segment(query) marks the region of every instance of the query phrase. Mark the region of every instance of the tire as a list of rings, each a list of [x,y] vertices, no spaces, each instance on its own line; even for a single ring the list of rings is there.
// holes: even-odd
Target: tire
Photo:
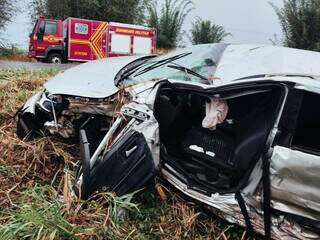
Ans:
[[[62,64],[62,55],[58,53],[53,53],[49,55],[48,58],[48,63],[58,64]]]

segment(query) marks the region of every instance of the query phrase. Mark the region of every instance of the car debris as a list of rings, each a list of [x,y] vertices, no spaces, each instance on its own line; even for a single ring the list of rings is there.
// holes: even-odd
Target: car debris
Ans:
[[[116,91],[108,101],[118,106],[93,113],[89,111],[83,112],[87,119],[79,122],[73,133],[80,136],[81,162],[76,174],[75,191],[80,198],[87,199],[96,192],[111,191],[120,195],[140,189],[157,175],[189,197],[202,203],[225,220],[246,227],[248,235],[257,232],[269,239],[319,239],[320,219],[319,163],[320,159],[319,134],[320,110],[313,105],[320,100],[320,54],[308,51],[271,46],[210,44],[191,47],[165,56],[148,59],[141,64],[131,64],[134,68],[118,70],[125,78],[114,75],[116,81],[123,81],[121,91]],[[52,100],[52,96],[41,105],[51,112],[55,109],[56,117],[52,116],[50,120],[63,125],[60,120],[65,97]],[[27,111],[26,122],[44,93],[39,93],[25,104],[31,108]],[[20,112],[20,120],[24,118],[25,106]],[[84,109],[90,109],[91,104],[84,103]],[[46,124],[44,120],[34,115],[40,122]],[[94,95],[89,96],[80,96],[88,99]],[[76,117],[71,124],[76,125]],[[53,92],[59,95],[63,92]]]

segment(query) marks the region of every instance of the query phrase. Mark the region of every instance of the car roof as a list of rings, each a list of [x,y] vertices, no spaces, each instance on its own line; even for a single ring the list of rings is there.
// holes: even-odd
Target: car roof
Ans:
[[[318,81],[320,74],[320,53],[311,51],[290,48],[268,45],[230,44],[224,51],[217,66],[215,73],[215,77],[227,82],[252,76],[266,76],[270,75],[281,76],[313,76],[314,81]]]

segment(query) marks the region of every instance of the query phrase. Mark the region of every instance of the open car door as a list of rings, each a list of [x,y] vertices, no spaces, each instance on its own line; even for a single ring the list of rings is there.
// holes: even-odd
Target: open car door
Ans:
[[[156,145],[158,126],[153,116],[145,113],[150,110],[146,109],[141,111],[133,110],[128,105],[122,112],[127,115],[120,117],[116,120],[94,152],[90,148],[90,137],[87,136],[85,126],[80,131],[80,136],[81,156],[82,160],[76,175],[75,192],[83,199],[87,199],[96,192],[113,192],[120,196],[141,189],[155,174],[156,167],[154,159],[156,157],[154,148]],[[153,151],[149,150],[153,147]]]

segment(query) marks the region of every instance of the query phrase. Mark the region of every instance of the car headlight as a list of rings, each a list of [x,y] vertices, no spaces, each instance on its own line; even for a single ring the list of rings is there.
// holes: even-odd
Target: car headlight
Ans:
[[[38,104],[39,107],[46,112],[51,113],[52,113],[53,109],[54,108],[56,112],[58,112],[62,109],[63,105],[63,100],[62,96],[58,95],[49,95],[48,93],[44,92],[41,97],[37,104]]]

